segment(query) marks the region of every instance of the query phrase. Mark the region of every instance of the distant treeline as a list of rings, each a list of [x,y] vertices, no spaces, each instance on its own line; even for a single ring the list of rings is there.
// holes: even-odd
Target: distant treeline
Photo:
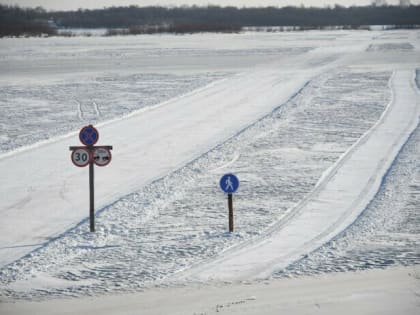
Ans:
[[[0,36],[12,36],[42,34],[54,34],[57,28],[95,28],[122,29],[135,33],[171,32],[178,33],[188,33],[208,31],[219,32],[225,32],[238,31],[247,26],[297,26],[303,29],[341,25],[345,25],[351,28],[357,28],[364,25],[388,25],[405,26],[420,25],[420,6],[410,6],[406,7],[394,6],[382,6],[346,7],[338,6],[327,8],[286,7],[282,8],[269,7],[263,8],[244,8],[211,6],[203,7],[194,6],[188,7],[139,7],[135,6],[123,7],[114,7],[97,10],[59,11],[49,12],[41,8],[31,9],[0,5]]]
[[[45,10],[40,8],[34,9],[22,9],[16,6],[12,7],[8,6],[0,5],[0,37],[9,36],[38,36],[43,34],[48,35],[53,35],[57,33],[55,27],[49,24],[47,19]]]

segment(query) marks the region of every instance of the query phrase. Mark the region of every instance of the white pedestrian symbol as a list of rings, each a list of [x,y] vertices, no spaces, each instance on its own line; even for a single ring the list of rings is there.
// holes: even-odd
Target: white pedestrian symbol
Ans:
[[[227,191],[231,190],[232,192],[234,189],[233,184],[231,180],[231,178],[232,177],[228,176],[225,182],[226,186],[225,185],[225,190]]]

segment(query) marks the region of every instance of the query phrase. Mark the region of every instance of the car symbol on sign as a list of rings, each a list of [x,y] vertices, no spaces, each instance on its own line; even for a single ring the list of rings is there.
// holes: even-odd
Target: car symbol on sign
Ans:
[[[93,155],[94,163],[98,166],[105,166],[110,163],[111,159],[111,153],[109,149],[105,148],[95,148]]]

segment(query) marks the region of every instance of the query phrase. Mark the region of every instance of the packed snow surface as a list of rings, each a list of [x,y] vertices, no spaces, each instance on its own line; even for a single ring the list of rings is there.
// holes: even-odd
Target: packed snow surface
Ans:
[[[43,302],[19,301],[19,303],[5,303],[1,305],[5,314],[22,315],[67,315],[71,314],[86,315],[96,314],[111,315],[125,313],[131,314],[154,315],[169,314],[174,315],[197,314],[213,315],[217,314],[266,315],[291,314],[301,315],[318,313],[328,315],[376,314],[387,315],[403,314],[412,315],[418,314],[419,307],[418,303],[420,272],[420,265],[402,268],[390,268],[386,270],[374,270],[313,276],[303,276],[296,279],[286,279],[272,281],[209,285],[191,285],[182,287],[154,288],[140,292],[73,299],[60,299]]]
[[[415,71],[419,66],[419,33],[415,31],[381,32],[347,32],[342,31],[275,34],[248,33],[236,35],[150,36],[103,38],[2,39],[0,49],[0,84],[2,121],[0,168],[1,172],[0,231],[0,293],[7,298],[43,299],[58,296],[77,296],[138,289],[155,284],[165,285],[177,281],[220,279],[246,280],[259,276],[267,277],[321,246],[344,230],[358,235],[365,230],[356,226],[384,189],[382,179],[395,159],[394,168],[404,154],[397,155],[417,125],[419,95],[415,83]],[[77,144],[77,129],[88,123],[96,123],[100,133],[100,144],[114,145],[113,160],[106,168],[96,168],[97,233],[89,233],[86,219],[88,202],[86,169],[77,169],[70,163],[68,146]],[[227,219],[226,199],[218,187],[218,179],[226,172],[235,172],[241,180],[240,190],[234,197],[236,232],[226,233]],[[410,240],[399,240],[408,247],[417,245],[418,236],[412,234]],[[379,210],[368,222],[373,225],[385,217]],[[368,251],[368,247],[350,237],[345,241]],[[331,209],[327,217],[320,218],[323,209]],[[388,204],[377,206],[387,213]],[[315,273],[307,263],[304,270]],[[403,151],[416,136],[414,132]],[[324,257],[321,247],[318,262]],[[357,222],[346,229],[362,213]]]

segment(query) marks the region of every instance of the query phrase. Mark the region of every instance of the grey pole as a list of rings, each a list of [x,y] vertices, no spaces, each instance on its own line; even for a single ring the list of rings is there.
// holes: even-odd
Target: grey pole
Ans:
[[[90,232],[95,232],[94,207],[94,164],[92,160],[89,164],[89,178],[90,206],[90,212],[89,210],[90,216]]]

